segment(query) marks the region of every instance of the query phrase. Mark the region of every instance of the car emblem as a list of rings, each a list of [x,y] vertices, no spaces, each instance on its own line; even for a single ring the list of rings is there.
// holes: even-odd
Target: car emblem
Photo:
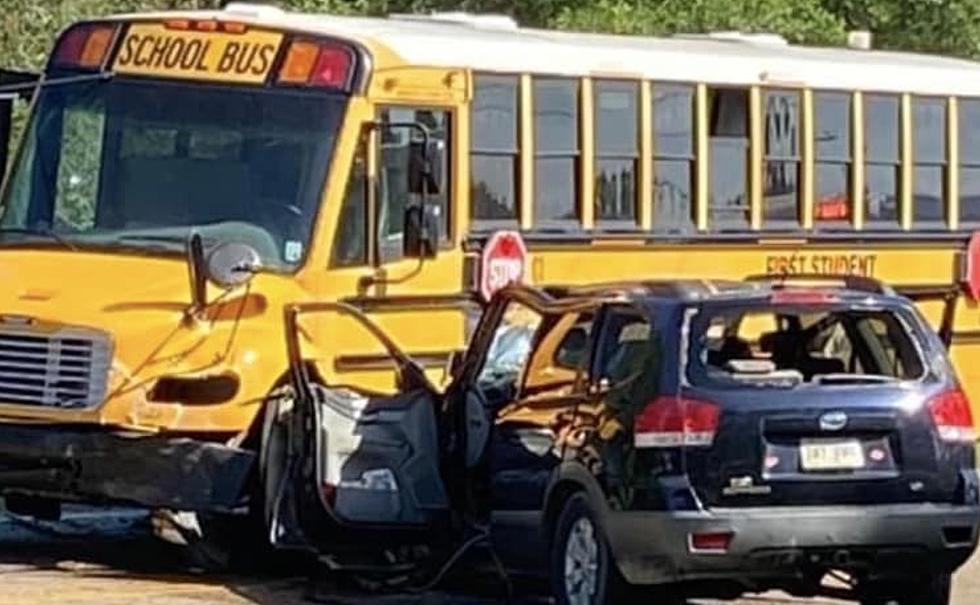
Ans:
[[[845,428],[848,422],[848,417],[846,413],[838,411],[836,412],[828,412],[819,417],[819,428],[824,431],[839,431]]]

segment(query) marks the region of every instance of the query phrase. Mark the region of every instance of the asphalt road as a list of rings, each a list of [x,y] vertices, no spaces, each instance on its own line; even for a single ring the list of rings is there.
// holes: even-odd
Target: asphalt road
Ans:
[[[457,573],[453,585],[466,587],[414,595],[371,596],[363,592],[340,590],[310,580],[306,571],[294,568],[258,575],[223,576],[196,572],[178,550],[148,535],[144,516],[134,511],[118,511],[110,515],[83,509],[69,512],[64,522],[57,524],[37,524],[0,515],[0,605],[34,605],[39,604],[84,605],[306,605],[310,603],[389,605],[492,605],[502,602],[502,591],[490,579],[476,580]],[[980,603],[980,557],[976,557],[956,576],[954,605],[975,605]],[[832,605],[842,603],[823,599],[791,599],[781,594],[768,594],[736,601],[737,605]],[[543,598],[523,597],[515,605],[547,604]],[[717,605],[703,600],[696,605]]]

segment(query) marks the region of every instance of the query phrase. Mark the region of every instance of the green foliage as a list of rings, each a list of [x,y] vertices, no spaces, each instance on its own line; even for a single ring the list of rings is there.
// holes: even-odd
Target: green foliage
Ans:
[[[780,33],[792,42],[818,44],[839,44],[845,39],[845,24],[843,19],[827,10],[819,0],[663,0],[659,1],[627,0],[599,0],[593,4],[565,7],[556,20],[557,24],[565,28],[635,34],[660,35],[681,32],[696,32],[726,30]]]

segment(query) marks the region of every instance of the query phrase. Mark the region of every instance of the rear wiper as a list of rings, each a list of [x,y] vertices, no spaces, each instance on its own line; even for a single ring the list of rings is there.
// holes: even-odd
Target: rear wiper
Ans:
[[[880,384],[898,382],[897,378],[891,376],[867,374],[822,374],[813,377],[813,382],[817,384]]]
[[[39,227],[34,229],[26,228],[4,228],[0,229],[0,235],[5,234],[19,234],[46,237],[64,246],[72,251],[78,251],[77,247],[59,234],[51,229],[46,227]]]

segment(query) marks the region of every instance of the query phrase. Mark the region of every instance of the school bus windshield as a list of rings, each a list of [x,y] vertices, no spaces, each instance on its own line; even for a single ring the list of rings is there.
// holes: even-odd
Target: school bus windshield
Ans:
[[[0,232],[0,245],[66,243],[77,248],[95,247],[128,251],[181,251],[192,229],[202,235],[206,244],[234,240],[256,248],[265,267],[284,270],[295,267],[304,257],[346,100],[344,96],[318,92],[182,84],[117,78],[107,82],[84,82],[42,89],[28,134],[4,195]]]

